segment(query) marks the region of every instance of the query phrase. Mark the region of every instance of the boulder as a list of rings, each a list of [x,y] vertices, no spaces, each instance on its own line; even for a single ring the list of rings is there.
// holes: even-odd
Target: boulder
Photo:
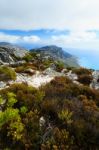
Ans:
[[[93,79],[90,85],[91,88],[99,89],[99,71],[94,71],[92,74]]]

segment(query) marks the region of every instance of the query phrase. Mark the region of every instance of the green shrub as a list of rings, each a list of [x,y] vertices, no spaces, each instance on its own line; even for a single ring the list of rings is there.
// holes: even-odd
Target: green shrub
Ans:
[[[89,85],[91,82],[93,78],[92,77],[92,71],[88,69],[84,68],[78,68],[80,69],[75,69],[71,70],[74,71],[72,72],[78,75],[78,81],[83,84],[85,85]]]
[[[15,80],[16,78],[16,73],[13,69],[9,67],[3,66],[4,67],[0,67],[0,81],[11,80]]]
[[[23,59],[27,62],[31,61],[33,57],[32,55],[28,53],[28,54],[25,55]]]
[[[63,68],[64,70],[64,63],[60,61],[57,61],[56,64],[56,70],[60,72],[60,70],[61,72]]]
[[[20,66],[16,67],[15,71],[18,73],[20,73],[24,72],[25,68],[24,66]]]
[[[25,150],[23,149],[32,150],[40,149],[53,150],[57,149],[62,150],[80,150],[78,149],[85,150],[98,150],[99,148],[99,91],[92,89],[87,86],[74,84],[71,80],[65,77],[57,77],[49,83],[43,86],[38,89],[31,87],[25,84],[16,84],[12,85],[8,88],[4,89],[0,91],[0,101],[2,110],[0,113],[0,148],[2,149],[8,148],[18,150]],[[44,120],[44,124],[40,127],[40,121],[42,117]],[[3,100],[5,101],[4,105],[2,106]],[[83,75],[86,76],[86,73]]]
[[[73,72],[74,73],[78,75],[78,76],[81,75],[87,75],[85,74],[90,75],[92,74],[91,70],[84,68],[80,68],[78,69],[74,69],[72,70]]]

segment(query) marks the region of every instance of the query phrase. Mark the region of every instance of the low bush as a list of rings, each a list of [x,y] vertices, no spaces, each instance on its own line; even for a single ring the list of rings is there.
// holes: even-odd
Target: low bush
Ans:
[[[9,67],[3,66],[4,67],[0,67],[0,81],[11,80],[15,80],[16,78],[16,73],[14,69],[13,71],[13,69]]]
[[[2,110],[0,113],[0,147],[2,150],[8,148],[12,150],[40,150],[38,149],[45,150],[98,150],[99,148],[99,90],[92,89],[87,86],[74,84],[71,80],[65,77],[57,77],[49,83],[43,86],[38,89],[29,86],[25,84],[16,84],[12,85],[8,88],[4,89],[0,91],[0,107]]]
[[[85,85],[89,85],[91,83],[92,79],[93,79],[91,75],[90,75],[84,74],[86,75],[81,75],[78,77],[78,81],[83,84]]]
[[[84,68],[81,68],[77,69],[75,68],[71,71],[74,71],[72,72],[78,75],[86,75],[84,74],[91,75],[92,73],[92,71],[88,69]]]

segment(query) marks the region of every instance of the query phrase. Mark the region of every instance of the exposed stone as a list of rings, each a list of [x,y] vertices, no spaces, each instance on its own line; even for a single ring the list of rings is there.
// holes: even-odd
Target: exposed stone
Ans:
[[[40,127],[43,127],[45,125],[45,121],[46,122],[44,117],[42,117],[44,116],[40,117],[39,122]]]
[[[99,89],[99,71],[94,71],[92,74],[93,79],[90,85],[91,88]]]
[[[44,85],[52,80],[54,77],[50,77],[49,75],[44,75],[40,73],[38,71],[34,74],[36,75],[29,76],[25,73],[20,73],[22,74],[18,73],[17,74],[17,78],[15,81],[11,81],[7,82],[9,83],[9,85],[16,83],[26,83],[28,85],[32,86],[36,88],[41,87],[39,86]]]
[[[6,83],[2,81],[0,81],[0,89],[5,88],[6,87]]]
[[[64,76],[64,74],[56,71],[55,70],[51,68],[47,68],[44,72],[43,70],[43,74],[45,74],[53,77],[58,76]]]
[[[13,45],[9,43],[0,43],[0,62],[5,63],[12,63],[18,61],[18,59],[24,57],[26,53],[27,53],[29,52],[25,49],[15,45]]]
[[[60,72],[63,73],[67,73],[69,71],[66,69],[64,69]]]
[[[66,74],[67,78],[68,77],[73,81],[78,79],[78,77],[74,72],[73,74],[71,70],[67,73]]]

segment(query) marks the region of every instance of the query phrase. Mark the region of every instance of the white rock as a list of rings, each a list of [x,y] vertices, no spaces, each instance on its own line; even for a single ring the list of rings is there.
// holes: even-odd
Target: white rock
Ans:
[[[2,81],[0,81],[0,89],[5,88],[6,87],[6,83]]]
[[[77,75],[74,73],[73,74],[71,70],[65,75],[68,76],[72,81],[73,79],[73,81],[78,79]]]
[[[44,126],[46,121],[45,120],[43,116],[41,118],[40,116],[39,123],[40,127]]]
[[[99,77],[99,71],[95,71],[92,73],[93,79],[90,85],[91,88],[99,89],[99,81],[98,83]]]

